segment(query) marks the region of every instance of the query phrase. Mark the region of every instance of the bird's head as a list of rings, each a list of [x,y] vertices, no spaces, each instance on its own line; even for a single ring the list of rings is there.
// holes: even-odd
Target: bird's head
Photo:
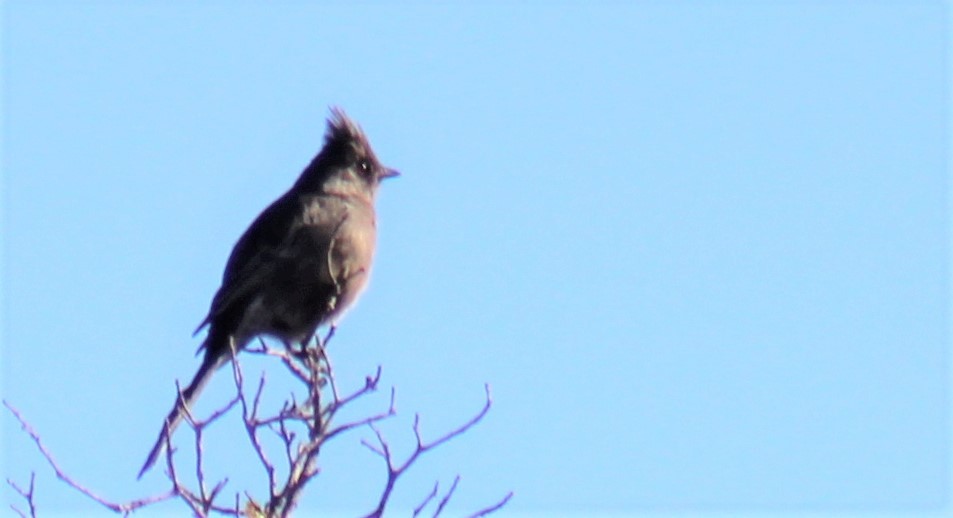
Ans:
[[[342,109],[336,107],[331,109],[331,116],[328,120],[324,146],[296,183],[297,188],[309,191],[319,191],[331,194],[366,196],[372,199],[381,181],[399,175],[396,170],[383,166],[377,158],[366,136],[360,127],[349,118]]]

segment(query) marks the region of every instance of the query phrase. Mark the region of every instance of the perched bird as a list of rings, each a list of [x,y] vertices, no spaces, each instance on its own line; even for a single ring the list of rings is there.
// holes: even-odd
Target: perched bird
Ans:
[[[287,346],[306,345],[321,324],[334,324],[356,300],[367,284],[375,248],[376,230],[374,201],[381,180],[399,175],[397,171],[381,165],[362,130],[339,109],[332,109],[323,147],[290,189],[261,213],[235,244],[225,268],[221,286],[213,298],[209,312],[195,333],[208,325],[208,334],[199,350],[204,349],[204,358],[190,384],[181,392],[139,474],[139,478],[153,466],[166,444],[166,437],[173,432],[215,371],[231,359],[232,351],[240,351],[256,336],[267,335],[281,339]]]

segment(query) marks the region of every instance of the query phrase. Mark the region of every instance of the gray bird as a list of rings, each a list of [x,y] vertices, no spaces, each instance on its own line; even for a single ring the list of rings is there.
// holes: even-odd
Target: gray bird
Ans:
[[[204,358],[196,374],[168,415],[157,440],[139,474],[139,478],[153,466],[166,444],[166,436],[172,433],[216,370],[231,359],[233,349],[238,352],[257,336],[268,335],[280,339],[288,346],[305,346],[320,325],[335,323],[365,289],[370,273],[376,240],[375,197],[380,181],[400,174],[380,164],[362,130],[339,109],[332,108],[323,147],[290,189],[261,213],[236,243],[226,265],[221,286],[214,297],[208,314],[195,333],[208,326],[208,334],[200,348],[205,350]]]

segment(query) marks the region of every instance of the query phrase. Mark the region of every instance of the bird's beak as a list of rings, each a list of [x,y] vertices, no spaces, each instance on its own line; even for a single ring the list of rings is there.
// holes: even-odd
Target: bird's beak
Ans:
[[[390,168],[384,168],[380,176],[381,179],[391,178],[400,176],[400,172],[394,169]]]

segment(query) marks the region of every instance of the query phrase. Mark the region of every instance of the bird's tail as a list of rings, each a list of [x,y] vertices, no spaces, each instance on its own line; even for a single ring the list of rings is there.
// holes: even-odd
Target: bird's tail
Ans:
[[[202,363],[189,385],[181,392],[172,409],[166,418],[157,440],[140,471],[137,478],[141,478],[145,472],[152,468],[167,444],[167,440],[171,440],[171,435],[184,418],[186,409],[191,409],[199,394],[211,378],[217,368],[221,367],[230,357],[229,353],[223,354],[206,354]]]

